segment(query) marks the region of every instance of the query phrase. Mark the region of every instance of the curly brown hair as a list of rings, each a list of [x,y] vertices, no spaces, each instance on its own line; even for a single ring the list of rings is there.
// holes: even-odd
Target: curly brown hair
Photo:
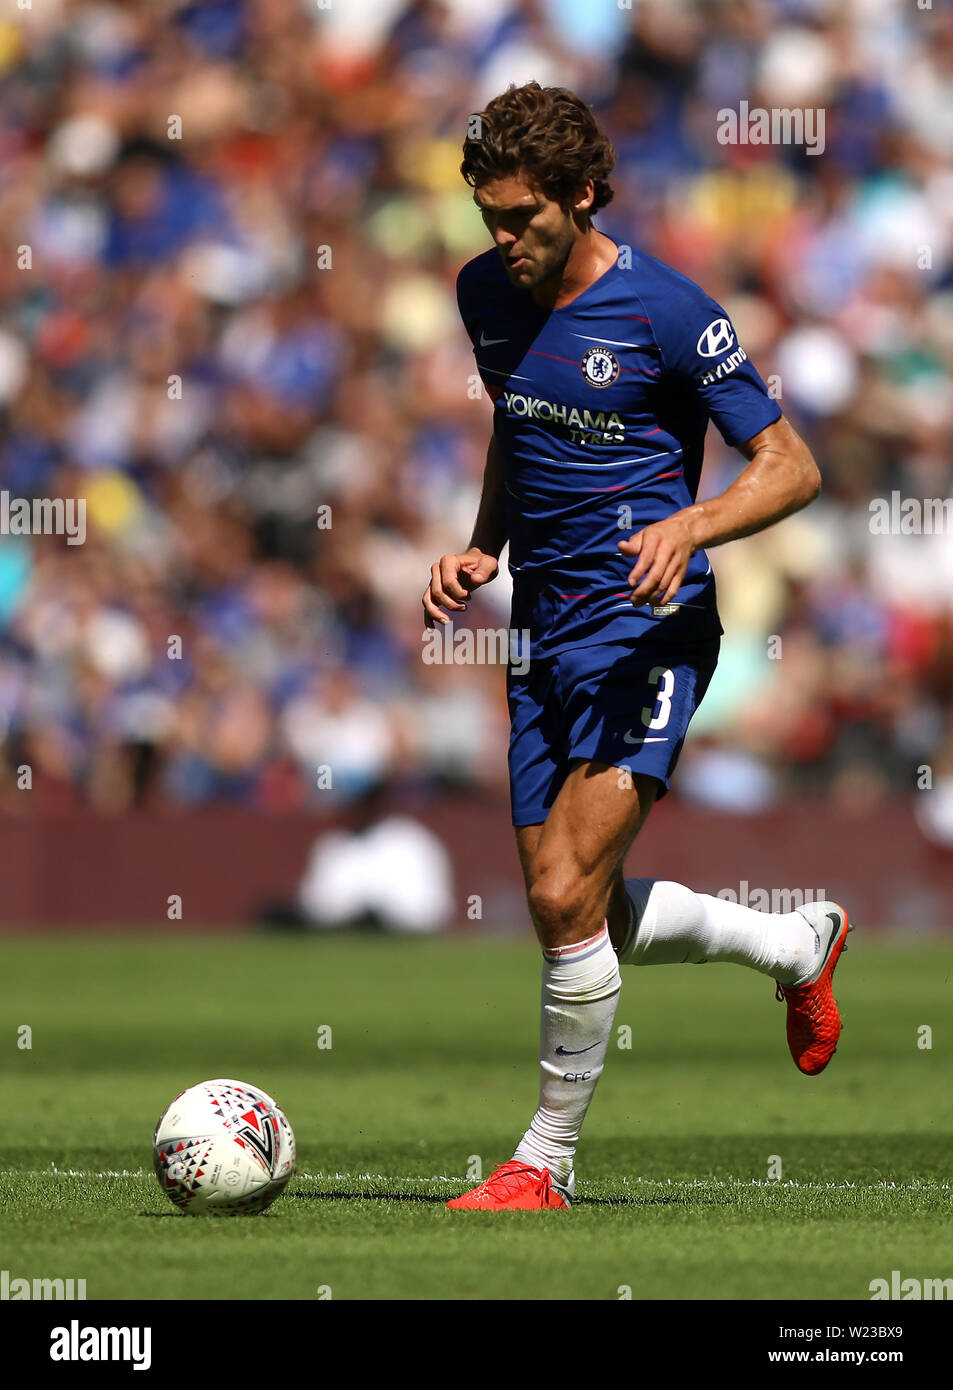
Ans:
[[[547,196],[565,206],[574,192],[591,177],[595,190],[592,213],[610,203],[614,193],[607,180],[616,162],[616,153],[608,137],[601,130],[590,107],[568,88],[542,87],[536,81],[520,86],[512,85],[469,120],[476,133],[464,139],[461,173],[471,187],[524,170],[537,181]]]

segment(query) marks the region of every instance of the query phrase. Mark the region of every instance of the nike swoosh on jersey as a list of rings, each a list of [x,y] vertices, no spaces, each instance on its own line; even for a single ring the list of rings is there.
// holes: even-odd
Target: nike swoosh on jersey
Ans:
[[[485,331],[481,331],[479,343],[481,347],[508,342],[509,338],[508,337],[496,338],[487,338],[485,335]]]

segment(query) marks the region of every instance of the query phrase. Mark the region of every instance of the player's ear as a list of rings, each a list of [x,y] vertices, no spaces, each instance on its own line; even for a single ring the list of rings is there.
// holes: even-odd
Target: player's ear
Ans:
[[[588,178],[572,195],[570,201],[571,210],[575,216],[586,217],[590,215],[595,195],[594,181]]]

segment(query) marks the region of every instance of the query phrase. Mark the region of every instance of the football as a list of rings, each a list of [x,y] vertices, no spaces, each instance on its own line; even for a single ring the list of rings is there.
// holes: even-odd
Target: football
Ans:
[[[270,1096],[261,1089],[233,1079],[216,1079],[194,1085],[177,1096],[158,1121],[153,1140],[153,1160],[160,1187],[180,1210],[195,1215],[254,1215],[264,1211],[281,1193],[295,1170],[295,1139],[287,1117]]]

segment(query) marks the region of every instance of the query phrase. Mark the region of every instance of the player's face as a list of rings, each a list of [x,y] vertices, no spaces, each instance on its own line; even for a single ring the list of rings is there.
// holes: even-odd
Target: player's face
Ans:
[[[488,181],[474,190],[474,201],[479,208],[512,283],[529,291],[562,271],[573,247],[577,229],[571,212],[547,196],[536,182],[526,175],[513,175]]]

